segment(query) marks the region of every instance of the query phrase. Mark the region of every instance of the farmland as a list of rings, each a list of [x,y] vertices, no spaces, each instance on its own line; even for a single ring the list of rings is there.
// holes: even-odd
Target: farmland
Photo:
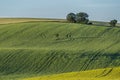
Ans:
[[[20,78],[20,79],[31,80],[41,80],[38,78],[28,78],[30,77],[41,76],[45,75],[44,76],[42,80],[47,80],[48,76],[45,76],[46,75],[54,75],[50,78],[53,80],[60,80],[57,78],[53,78],[57,76],[61,77],[65,76],[65,80],[69,80],[67,78],[67,76],[71,76],[77,73],[79,74],[76,77],[80,78],[79,73],[80,75],[89,73],[97,75],[96,74],[96,72],[100,73],[105,70],[103,69],[108,69],[108,72],[113,67],[113,71],[111,75],[112,76],[116,75],[115,74],[119,75],[119,68],[114,68],[120,66],[120,29],[119,27],[115,27],[115,28],[103,26],[89,25],[80,24],[68,23],[51,20],[50,21],[46,20],[41,20],[41,21],[34,19],[36,20],[26,20],[25,18],[25,21],[21,20],[20,23],[18,20],[14,20],[17,22],[7,21],[5,19],[6,24],[1,22],[0,27],[0,76],[1,76],[0,80],[16,80]],[[70,80],[76,80],[74,76],[73,78],[69,79]],[[59,34],[59,37],[56,37],[56,34]],[[66,35],[70,34],[71,36],[69,37]],[[93,69],[99,69],[94,71]],[[59,75],[55,75],[56,74],[61,74]],[[87,76],[91,76],[93,75],[89,75]]]
[[[119,80],[120,78],[120,73],[119,75],[120,69],[120,68],[107,68],[105,69],[100,69],[87,71],[75,72],[61,74],[53,75],[44,76],[38,77],[28,78],[22,80]]]

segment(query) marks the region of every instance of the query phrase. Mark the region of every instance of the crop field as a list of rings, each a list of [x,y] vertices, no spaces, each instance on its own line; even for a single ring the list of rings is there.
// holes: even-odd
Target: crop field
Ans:
[[[120,80],[120,68],[107,68],[105,69],[101,69],[86,71],[76,72],[66,73],[54,75],[50,75],[46,76],[37,77],[22,79],[23,80]]]
[[[116,80],[119,78],[120,72],[120,40],[120,28],[118,27],[110,27],[102,26],[90,25],[78,24],[61,22],[62,20],[60,22],[56,20],[40,20],[35,21],[31,19],[30,21],[25,19],[26,21],[19,19],[18,20],[12,19],[14,21],[14,20],[17,22],[11,22],[5,20],[8,20],[9,19],[4,19],[6,23],[0,21],[0,80],[54,80],[66,80],[90,80],[90,79],[84,79],[85,77],[88,78],[90,77],[91,79],[92,80],[102,80],[106,79],[110,80],[110,76],[114,78]],[[100,74],[100,77],[94,77]],[[47,75],[51,75],[52,76],[47,76]],[[76,75],[77,76],[72,76],[72,75]],[[101,77],[101,76],[105,76],[106,77]],[[106,74],[109,73],[110,71],[110,74]],[[21,20],[20,22],[18,21]]]
[[[35,21],[48,22],[64,22],[66,20],[60,19],[54,19],[40,18],[0,18],[0,24],[4,24],[17,23],[26,22]]]

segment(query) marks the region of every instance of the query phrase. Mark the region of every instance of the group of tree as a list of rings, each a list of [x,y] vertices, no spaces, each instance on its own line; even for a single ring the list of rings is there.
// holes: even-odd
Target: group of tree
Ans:
[[[69,13],[66,17],[68,22],[75,23],[88,24],[89,22],[89,18],[88,20],[89,15],[88,14],[84,12],[81,12],[76,14],[74,13]]]
[[[80,12],[76,14],[75,13],[71,13],[67,14],[66,18],[68,22],[72,23],[76,23],[87,24],[92,25],[94,23],[90,22],[89,21],[89,15],[87,13],[83,12]],[[113,19],[115,20],[111,20],[109,23],[111,27],[115,27],[117,23],[117,20]]]

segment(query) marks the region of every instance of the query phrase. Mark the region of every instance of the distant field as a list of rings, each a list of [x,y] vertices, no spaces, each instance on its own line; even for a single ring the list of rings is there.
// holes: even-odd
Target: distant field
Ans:
[[[66,21],[62,19],[54,19],[40,18],[0,18],[0,24],[4,24],[15,23],[25,22],[36,21],[40,21],[45,22],[43,21],[48,22],[48,21],[51,22],[57,21],[55,22]]]
[[[58,74],[72,72],[76,72],[89,70],[107,68],[112,67],[112,68],[120,66],[120,28],[118,27],[113,28],[106,26],[87,25],[70,23],[65,23],[64,20],[48,20],[50,19],[44,20],[40,19],[36,20],[32,19],[6,19],[2,19],[3,22],[1,22],[0,29],[0,80],[17,80],[17,78],[31,77],[37,75],[39,76],[48,75]],[[58,38],[55,34],[59,34]],[[115,68],[115,70],[119,70],[119,68]],[[82,72],[79,73],[82,74]]]
[[[98,26],[110,27],[110,26],[109,22],[97,21],[90,21],[94,23],[92,24]],[[118,22],[116,26],[120,28],[120,23]]]
[[[37,77],[23,79],[21,80],[119,80],[120,78],[120,68],[107,68],[106,69],[102,69],[87,71],[75,72],[60,74],[52,75]]]
[[[44,22],[68,22],[64,19],[56,19],[42,18],[0,18],[0,24],[4,24],[15,23],[28,22],[37,22],[35,21]],[[110,27],[109,22],[95,21],[89,21],[94,23],[93,24],[93,25],[100,26],[105,26],[109,27],[109,25]],[[120,23],[119,24],[118,22],[117,27],[120,27]]]

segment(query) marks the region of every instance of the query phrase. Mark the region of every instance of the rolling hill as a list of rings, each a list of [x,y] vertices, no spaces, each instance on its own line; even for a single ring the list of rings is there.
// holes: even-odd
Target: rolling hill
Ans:
[[[24,74],[28,77],[32,75],[43,75],[63,73],[70,72],[83,71],[96,69],[113,67],[119,67],[120,65],[120,28],[114,28],[102,26],[88,25],[79,24],[67,23],[54,22],[44,21],[34,21],[26,22],[19,23],[4,24],[0,24],[0,72],[1,80],[12,80],[19,77],[23,77],[22,73],[23,74]],[[56,34],[60,34],[57,37]]]
[[[43,76],[39,77],[27,78],[22,80],[119,80],[120,78],[120,68],[107,68],[105,69],[100,69],[87,71],[75,72],[61,74],[53,75]]]

